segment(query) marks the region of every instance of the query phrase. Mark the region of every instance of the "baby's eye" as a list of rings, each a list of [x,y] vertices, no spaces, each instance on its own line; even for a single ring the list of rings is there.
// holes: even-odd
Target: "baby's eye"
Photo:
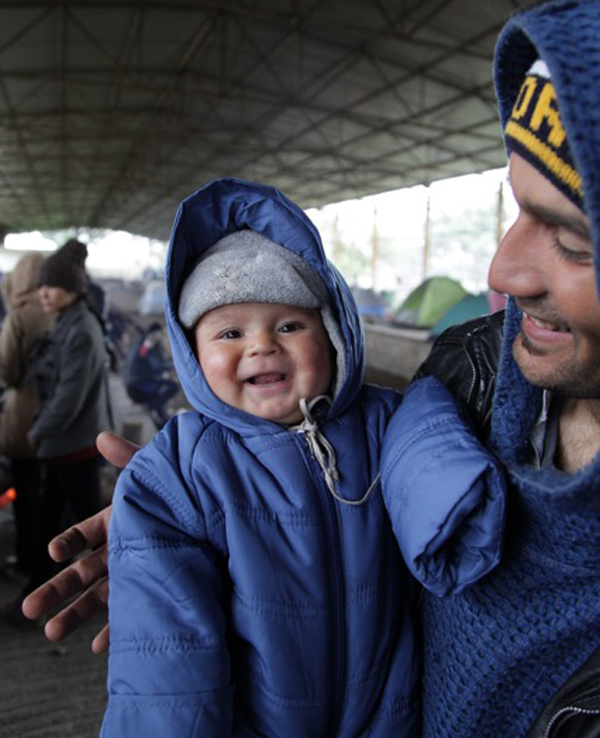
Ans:
[[[286,323],[279,327],[279,332],[284,333],[289,333],[294,332],[301,329],[302,325],[297,321]]]
[[[231,340],[236,339],[241,337],[241,332],[237,329],[230,329],[221,333],[219,337],[223,339]]]

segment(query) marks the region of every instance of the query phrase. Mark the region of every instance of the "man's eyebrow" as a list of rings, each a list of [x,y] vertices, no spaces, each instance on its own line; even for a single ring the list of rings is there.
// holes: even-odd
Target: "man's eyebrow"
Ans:
[[[548,225],[566,228],[574,233],[587,240],[591,241],[591,232],[585,216],[581,215],[581,217],[568,215],[559,212],[553,209],[545,207],[536,203],[524,202],[521,206],[525,211],[538,218]]]

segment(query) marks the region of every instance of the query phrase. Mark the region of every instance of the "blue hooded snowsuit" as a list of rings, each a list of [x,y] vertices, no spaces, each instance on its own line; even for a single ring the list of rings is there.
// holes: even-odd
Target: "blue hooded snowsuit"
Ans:
[[[229,736],[268,736],[272,738],[332,738],[339,737],[407,738],[419,735],[420,648],[415,632],[415,586],[404,566],[376,484],[364,504],[350,505],[334,499],[302,433],[247,414],[221,402],[208,387],[185,332],[176,316],[181,287],[202,252],[228,233],[248,227],[298,254],[315,268],[326,285],[346,346],[346,377],[319,429],[336,450],[340,494],[349,501],[359,501],[378,476],[381,445],[388,420],[399,403],[398,393],[363,385],[363,342],[358,313],[346,285],[326,259],[316,229],[300,209],[272,188],[228,179],[209,184],[182,202],[174,223],[167,266],[168,300],[166,317],[176,369],[190,403],[197,410],[173,418],[148,447],[138,452],[120,477],[115,494],[110,533],[110,621],[109,700],[102,731],[103,737],[222,738]]]

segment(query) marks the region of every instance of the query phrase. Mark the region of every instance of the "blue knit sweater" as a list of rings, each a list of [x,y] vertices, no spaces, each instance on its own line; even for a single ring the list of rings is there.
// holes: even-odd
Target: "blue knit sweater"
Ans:
[[[571,475],[553,470],[536,471],[519,460],[540,405],[540,393],[525,382],[513,361],[509,350],[502,357],[493,417],[493,446],[507,467],[510,484],[503,556],[499,566],[471,588],[455,596],[439,597],[427,593],[423,607],[425,647],[424,738],[522,738],[553,693],[600,644],[600,457],[579,473]],[[511,304],[507,318],[506,345],[511,344],[520,318]],[[417,412],[431,416],[439,410],[437,406],[425,407],[421,396],[415,404]],[[401,406],[405,424],[413,402],[409,393]],[[522,410],[527,397],[527,411]]]

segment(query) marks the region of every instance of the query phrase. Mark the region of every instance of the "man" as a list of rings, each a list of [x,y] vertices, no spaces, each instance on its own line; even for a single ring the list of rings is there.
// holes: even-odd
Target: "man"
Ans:
[[[545,713],[545,728],[531,735],[563,735],[561,720],[568,735],[600,735],[597,716],[593,727],[567,726],[568,705],[598,716],[598,647],[600,643],[600,304],[598,298],[600,267],[599,130],[595,122],[600,105],[600,78],[598,74],[600,2],[550,2],[510,20],[498,41],[495,63],[496,84],[509,161],[510,179],[520,214],[501,243],[488,275],[491,288],[510,296],[505,318],[495,316],[453,329],[439,340],[419,375],[434,374],[467,402],[487,443],[507,467],[510,488],[502,561],[496,570],[458,597],[424,597],[424,736],[523,737],[553,693],[575,673],[586,700],[563,703]],[[414,478],[418,450],[414,445],[410,461]],[[431,506],[422,505],[423,515],[431,523]],[[590,658],[583,670],[590,678],[581,682],[581,666]],[[410,410],[410,393],[401,410]]]
[[[423,619],[425,639],[424,726],[425,736],[524,736],[539,711],[571,676],[579,691],[564,690],[569,699],[546,710],[530,735],[600,735],[598,715],[600,622],[600,301],[599,174],[600,132],[596,123],[600,102],[600,77],[598,73],[600,2],[549,2],[510,20],[498,41],[495,63],[496,84],[509,159],[510,179],[520,214],[501,243],[488,275],[491,288],[510,295],[505,318],[495,316],[449,331],[437,344],[419,374],[435,374],[468,403],[489,446],[506,465],[511,483],[502,560],[496,571],[457,597],[424,597]]]
[[[560,0],[538,6],[511,19],[499,38],[495,62],[496,84],[509,159],[511,182],[519,207],[518,218],[502,242],[490,269],[490,286],[510,296],[506,317],[496,316],[450,330],[437,343],[419,375],[436,374],[467,403],[486,442],[506,465],[510,482],[504,556],[495,571],[456,597],[424,597],[425,673],[424,736],[435,738],[519,738],[526,735],[600,735],[597,722],[569,728],[561,701],[544,712],[543,722],[530,727],[555,692],[571,677],[584,685],[584,700],[598,692],[597,669],[582,666],[600,646],[600,414],[600,124],[600,3],[596,0]],[[40,602],[50,605],[95,580],[94,566],[79,564],[25,606],[28,615],[40,614]],[[54,638],[67,634],[88,611],[91,594],[48,623],[47,634]],[[76,551],[106,537],[83,526],[55,544]],[[598,706],[586,701],[574,704],[582,720],[597,721]],[[114,438],[103,438],[104,448],[116,443]]]

